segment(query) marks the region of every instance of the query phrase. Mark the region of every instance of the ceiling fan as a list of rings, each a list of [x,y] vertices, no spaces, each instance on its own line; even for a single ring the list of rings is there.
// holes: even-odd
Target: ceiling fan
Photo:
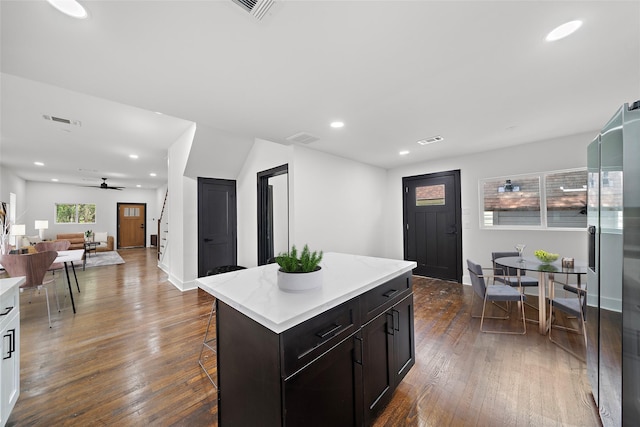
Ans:
[[[99,185],[94,186],[90,186],[88,187],[93,187],[103,189],[121,190],[126,187],[114,186],[109,186],[106,182],[107,178],[100,178],[104,181]]]

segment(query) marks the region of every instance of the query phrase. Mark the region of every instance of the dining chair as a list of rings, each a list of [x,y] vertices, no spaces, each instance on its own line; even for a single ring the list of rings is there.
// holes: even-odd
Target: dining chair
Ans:
[[[519,288],[520,292],[525,293],[523,288],[534,287],[538,287],[539,285],[538,279],[527,275],[519,274],[517,269],[509,267],[500,266],[496,262],[497,259],[507,257],[516,257],[520,254],[516,251],[504,251],[502,252],[492,252],[492,262],[496,281],[504,283],[511,286]],[[537,311],[539,308],[525,301],[526,305]],[[538,319],[532,319],[526,318],[526,321],[534,323],[538,323]]]
[[[20,292],[30,288],[32,291],[44,289],[47,306],[49,325],[50,329],[52,327],[51,320],[48,293],[46,286],[50,284],[56,284],[52,277],[45,281],[46,273],[57,256],[57,252],[53,251],[47,251],[30,254],[15,255],[11,254],[0,255],[0,262],[10,277],[16,277],[25,276],[25,283],[20,286]]]
[[[484,268],[468,259],[467,261],[468,269],[471,279],[473,291],[470,313],[472,318],[481,318],[480,327],[481,332],[491,333],[526,334],[526,323],[524,315],[524,302],[527,296],[512,287],[504,284],[499,284],[487,285],[487,281],[495,279],[494,275],[487,275],[483,274],[483,270],[492,271],[492,268]],[[484,319],[498,319],[505,320],[510,318],[508,314],[510,307],[508,302],[520,302],[519,307],[521,311],[521,315],[523,327],[522,332],[514,331],[486,330],[483,327]],[[502,310],[507,311],[507,315],[503,317],[495,317],[485,316],[486,307],[487,301],[494,302],[507,302],[507,308]],[[475,294],[483,300],[482,314],[479,316],[473,314],[473,303]]]
[[[217,356],[217,340],[215,336],[212,338],[210,337],[212,320],[215,314],[216,303],[216,299],[214,298],[206,329],[199,356],[198,363],[217,391],[217,384],[204,364],[203,353],[206,350],[210,351],[214,356]],[[235,265],[228,265],[224,266],[221,266],[211,269],[206,272],[206,276],[215,275],[235,271],[246,269],[246,267]],[[217,372],[217,365],[216,370]]]
[[[584,346],[585,352],[587,347],[586,322],[586,289],[569,284],[556,281],[551,283],[551,287],[558,283],[562,284],[565,291],[568,291],[565,296],[550,298],[549,329],[549,337],[550,341],[557,345],[583,362],[586,360],[585,356],[573,350],[568,346],[553,338],[552,333],[553,329],[562,330],[573,333],[582,334],[584,342]],[[577,324],[576,328],[564,326],[557,324],[558,316],[553,314],[559,310],[564,313],[567,321],[571,321],[576,320]]]
[[[54,241],[44,241],[36,243],[35,248],[37,252],[56,251],[63,251],[68,250],[71,244],[70,240],[58,240]],[[62,273],[61,273],[64,269],[64,263],[60,262],[56,263],[53,263],[49,269],[53,276],[55,281],[55,276],[56,272],[60,272],[60,276],[62,277]],[[54,284],[54,293],[56,300],[58,311],[60,311],[60,307],[57,290],[57,288]],[[76,279],[76,283],[79,293],[80,291],[78,281]]]
[[[37,252],[56,251],[61,251],[68,250],[70,246],[71,242],[68,240],[59,240],[57,241],[44,241],[36,243],[35,248]],[[60,262],[52,264],[49,270],[55,274],[55,271],[62,270],[65,264]]]

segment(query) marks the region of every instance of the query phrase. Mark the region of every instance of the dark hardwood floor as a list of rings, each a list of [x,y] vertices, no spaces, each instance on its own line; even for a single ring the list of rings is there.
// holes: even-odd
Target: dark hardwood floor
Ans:
[[[74,292],[78,312],[74,317],[68,302],[62,312],[52,311],[53,329],[48,328],[44,296],[36,295],[28,303],[28,294],[21,294],[21,394],[7,426],[104,425],[205,426],[216,425],[217,408],[215,391],[196,363],[212,300],[208,294],[195,290],[182,293],[167,281],[167,275],[157,268],[154,249],[120,250],[126,264],[77,271],[82,293]],[[469,318],[470,287],[436,280],[414,278],[416,363],[394,394],[393,399],[376,421],[375,426],[474,426],[553,425],[598,426],[599,422],[588,388],[584,364],[539,335],[531,323],[525,336],[485,334],[479,332],[479,319]],[[66,283],[59,279],[58,292],[61,297],[66,294]],[[515,318],[504,326],[514,327]],[[579,340],[572,339],[573,345],[579,345]]]

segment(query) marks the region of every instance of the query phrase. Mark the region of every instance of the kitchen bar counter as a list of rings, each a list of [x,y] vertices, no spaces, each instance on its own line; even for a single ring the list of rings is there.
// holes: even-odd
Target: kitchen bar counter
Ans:
[[[323,287],[301,293],[290,293],[279,290],[277,283],[278,264],[273,264],[197,279],[199,287],[216,297],[217,379],[218,387],[218,424],[222,426],[369,426],[390,400],[395,389],[415,363],[413,316],[412,270],[416,262],[333,253],[326,253],[321,264],[323,273]]]
[[[337,253],[325,253],[321,264],[323,273],[323,286],[317,289],[301,293],[282,292],[277,285],[278,264],[272,264],[197,279],[198,286],[218,299],[276,333],[280,333],[319,314],[394,278],[412,270],[416,266],[416,262]]]

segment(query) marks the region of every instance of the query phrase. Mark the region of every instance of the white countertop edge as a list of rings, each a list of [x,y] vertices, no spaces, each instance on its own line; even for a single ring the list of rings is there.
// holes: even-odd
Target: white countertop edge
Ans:
[[[16,286],[19,286],[26,282],[26,277],[22,276],[19,277],[5,278],[0,279],[0,295]]]
[[[288,318],[282,322],[277,323],[260,315],[253,310],[229,298],[204,282],[199,279],[196,280],[198,287],[255,321],[276,333],[281,333],[313,317],[337,306],[382,284],[394,278],[402,275],[413,270],[417,264],[412,261],[405,261],[407,265],[389,274],[383,276],[358,288],[355,288],[348,292],[336,296],[315,307],[303,312],[296,316]],[[314,291],[307,292],[310,294]],[[234,272],[225,274],[233,274]]]

